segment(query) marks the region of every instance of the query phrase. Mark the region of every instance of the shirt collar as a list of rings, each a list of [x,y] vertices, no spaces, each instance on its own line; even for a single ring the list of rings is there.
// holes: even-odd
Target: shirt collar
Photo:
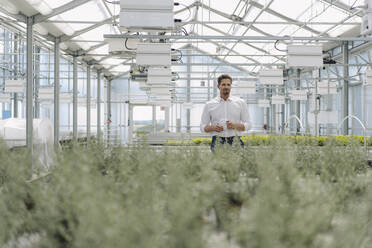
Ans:
[[[219,103],[220,102],[225,101],[225,100],[222,98],[221,98],[220,94],[217,98]],[[227,101],[231,102],[232,101],[231,96],[231,94],[228,99],[226,101]]]

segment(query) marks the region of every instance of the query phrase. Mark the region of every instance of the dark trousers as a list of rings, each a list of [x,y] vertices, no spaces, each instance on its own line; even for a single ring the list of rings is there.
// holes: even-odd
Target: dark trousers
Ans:
[[[218,139],[221,145],[222,143],[222,145],[226,143],[230,145],[231,146],[233,144],[235,136],[229,137],[224,137],[212,136],[212,141],[210,147],[212,152],[214,152],[214,149],[217,141]],[[244,147],[244,144],[240,137],[236,137],[239,138],[240,143],[241,147]]]

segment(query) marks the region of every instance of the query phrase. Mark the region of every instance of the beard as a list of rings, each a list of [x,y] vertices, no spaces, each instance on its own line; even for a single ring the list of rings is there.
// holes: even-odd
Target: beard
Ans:
[[[227,95],[229,95],[230,91],[229,89],[224,89],[222,92],[222,94],[226,96]]]

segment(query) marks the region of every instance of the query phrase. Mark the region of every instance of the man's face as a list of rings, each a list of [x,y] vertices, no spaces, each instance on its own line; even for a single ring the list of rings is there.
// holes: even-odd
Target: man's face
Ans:
[[[222,79],[219,85],[218,86],[218,87],[220,91],[221,96],[225,96],[225,97],[230,95],[232,81],[231,83],[230,79]]]

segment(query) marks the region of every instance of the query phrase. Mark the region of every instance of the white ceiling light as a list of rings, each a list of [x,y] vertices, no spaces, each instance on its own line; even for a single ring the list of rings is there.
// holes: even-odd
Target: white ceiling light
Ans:
[[[28,3],[32,5],[37,5],[38,4],[43,0],[27,0]]]
[[[67,43],[60,43],[60,49],[65,50],[69,47],[65,44]]]
[[[3,0],[0,2],[0,6],[10,13],[13,14],[18,14],[19,12],[18,8],[12,3],[7,0]]]
[[[48,34],[48,30],[45,28],[40,24],[35,24],[34,27],[35,31],[42,35],[46,35]]]
[[[68,36],[69,36],[73,35],[75,31],[71,26],[72,25],[70,25],[66,23],[55,23],[55,27],[56,25],[62,32]],[[57,21],[63,21],[63,20],[59,14],[56,18]]]
[[[90,47],[88,43],[84,42],[79,42],[78,45],[84,50],[88,50]],[[77,36],[76,38],[80,40],[84,40],[85,39],[81,36]]]
[[[33,8],[34,8],[43,15],[48,15],[52,13],[53,9],[43,0],[40,1],[28,0],[28,4],[29,2]]]

